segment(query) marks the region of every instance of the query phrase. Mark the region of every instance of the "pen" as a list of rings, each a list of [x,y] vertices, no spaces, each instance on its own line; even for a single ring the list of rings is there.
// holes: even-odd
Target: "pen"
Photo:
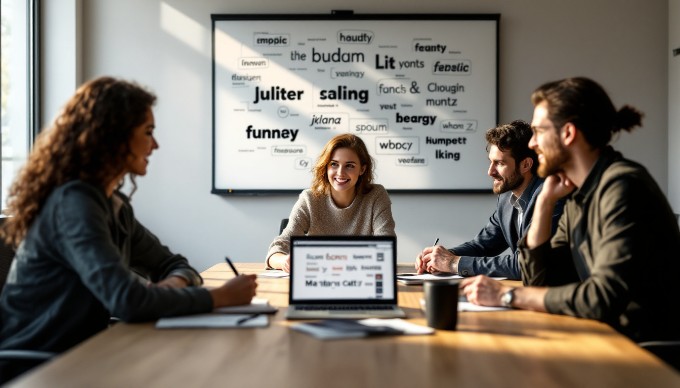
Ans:
[[[235,323],[238,325],[240,325],[252,319],[254,319],[260,316],[259,312],[240,319]]]
[[[436,246],[439,241],[439,238],[437,237],[433,245],[433,247],[437,247]],[[435,272],[431,272],[429,268],[428,271],[429,272],[433,274],[435,274]]]
[[[239,273],[233,264],[228,256],[225,257],[225,262],[229,265],[237,277],[238,275],[239,277]]]
[[[425,262],[423,261],[420,262],[421,267],[420,268],[427,272],[429,272],[429,271]],[[433,247],[435,247],[439,241],[439,238],[437,237],[434,242]],[[419,271],[421,270],[417,267],[415,268]],[[420,256],[419,257],[420,259]]]

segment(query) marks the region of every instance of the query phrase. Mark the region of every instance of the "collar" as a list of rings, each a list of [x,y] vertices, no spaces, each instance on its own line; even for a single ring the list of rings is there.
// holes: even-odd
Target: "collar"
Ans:
[[[572,195],[572,198],[580,205],[588,201],[593,194],[599,183],[603,174],[611,164],[623,158],[622,154],[619,152],[614,150],[611,146],[607,146],[603,150],[587,177],[582,186],[577,189]]]
[[[114,191],[113,195],[112,195],[110,200],[112,204],[113,210],[114,215],[117,220],[120,212],[120,211],[124,204],[124,202],[117,192]]]
[[[509,200],[510,204],[514,207],[523,212],[526,210],[535,190],[541,182],[536,175],[533,175],[529,183],[520,196],[518,198],[512,191]]]
[[[327,194],[327,198],[331,206],[336,209],[343,210],[351,208],[354,204],[354,203],[358,203],[358,198],[361,194],[357,191],[352,201],[349,205],[345,207],[341,207],[336,204],[330,192]]]

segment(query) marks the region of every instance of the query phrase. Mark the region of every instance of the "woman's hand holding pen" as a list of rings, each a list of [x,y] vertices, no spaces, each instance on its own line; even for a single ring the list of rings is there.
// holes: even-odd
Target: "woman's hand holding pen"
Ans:
[[[257,284],[255,274],[247,275],[242,274],[226,282],[221,287],[209,290],[213,298],[213,307],[219,307],[249,304],[256,293]]]

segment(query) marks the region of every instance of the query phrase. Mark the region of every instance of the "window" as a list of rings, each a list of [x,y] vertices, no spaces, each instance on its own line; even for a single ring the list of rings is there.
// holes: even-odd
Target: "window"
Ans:
[[[13,0],[0,0],[1,6],[1,45],[0,49],[1,65],[1,132],[0,136],[1,146],[0,154],[2,163],[0,201],[3,209],[6,204],[7,192],[12,183],[17,172],[26,159],[33,139],[35,115],[30,112],[37,112],[33,103],[36,99],[34,71],[35,58],[33,54],[35,45],[35,33],[37,1]]]

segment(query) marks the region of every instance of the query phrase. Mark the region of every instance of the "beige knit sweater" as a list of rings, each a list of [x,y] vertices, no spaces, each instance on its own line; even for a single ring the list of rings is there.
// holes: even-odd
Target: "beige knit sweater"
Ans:
[[[370,193],[357,195],[352,203],[347,208],[339,208],[328,194],[317,198],[313,195],[311,189],[304,190],[300,195],[289,216],[289,223],[282,233],[271,243],[267,255],[267,259],[274,253],[290,254],[290,237],[294,235],[395,235],[395,223],[392,216],[390,198],[382,185],[374,184]]]

